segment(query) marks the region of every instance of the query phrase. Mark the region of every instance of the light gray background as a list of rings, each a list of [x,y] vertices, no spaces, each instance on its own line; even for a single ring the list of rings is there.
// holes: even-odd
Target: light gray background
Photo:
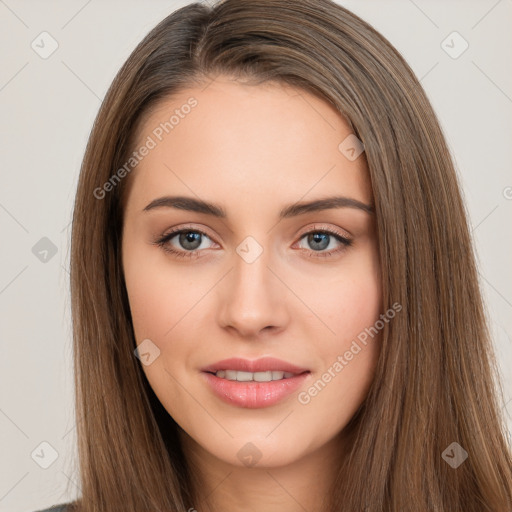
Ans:
[[[0,366],[0,511],[27,512],[72,499],[79,494],[74,416],[68,275],[71,210],[79,167],[90,130],[101,101],[117,70],[144,35],[170,12],[190,2],[169,0],[137,1],[90,0],[56,1],[0,0],[0,29],[2,64],[0,71],[1,153],[0,219],[2,242],[0,272],[1,351]],[[470,216],[482,283],[504,384],[503,411],[507,413],[509,430],[512,430],[512,268],[511,263],[512,187],[512,72],[512,0],[448,1],[407,0],[393,1],[352,0],[339,2],[375,26],[400,50],[420,79],[438,115],[457,164]],[[48,59],[42,59],[30,46],[43,30],[49,32],[60,46]],[[45,263],[39,260],[31,249],[42,237],[48,237],[59,251]],[[58,452],[58,459],[46,470],[38,465],[51,451],[39,444],[45,440]],[[453,35],[444,43],[452,49],[440,45],[455,30],[470,44],[467,50],[455,59],[445,51],[458,52],[463,42]]]

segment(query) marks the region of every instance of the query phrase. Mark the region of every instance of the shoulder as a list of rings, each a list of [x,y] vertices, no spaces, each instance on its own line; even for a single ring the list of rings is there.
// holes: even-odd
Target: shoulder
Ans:
[[[43,510],[35,511],[38,512],[65,512],[69,509],[67,509],[67,504],[59,504],[61,505],[56,505],[52,507]]]

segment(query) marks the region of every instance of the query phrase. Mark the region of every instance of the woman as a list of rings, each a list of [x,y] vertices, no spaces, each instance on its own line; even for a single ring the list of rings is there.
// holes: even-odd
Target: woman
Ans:
[[[69,511],[367,510],[504,511],[512,508],[512,462],[496,397],[492,348],[488,335],[467,222],[454,168],[436,117],[415,75],[390,43],[357,16],[327,0],[227,0],[212,7],[190,4],[165,19],[140,43],[115,78],[96,119],[82,165],[73,218],[71,277],[82,498],[64,507]]]

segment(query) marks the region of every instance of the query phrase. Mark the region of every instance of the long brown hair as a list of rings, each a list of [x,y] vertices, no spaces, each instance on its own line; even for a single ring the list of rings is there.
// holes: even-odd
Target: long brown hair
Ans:
[[[273,81],[290,85],[317,95],[338,109],[363,144],[373,192],[381,266],[384,311],[397,301],[404,310],[385,326],[376,374],[367,398],[347,427],[354,434],[349,455],[340,461],[340,469],[333,487],[329,511],[505,511],[512,508],[512,462],[498,403],[500,386],[480,293],[467,220],[453,164],[437,119],[421,86],[406,62],[385,38],[357,16],[329,0],[225,0],[212,7],[193,3],[164,18],[140,43],[117,74],[99,110],[86,150],[80,174],[73,219],[71,273],[77,427],[82,497],[73,505],[76,512],[147,511],[184,511],[195,506],[193,480],[178,439],[176,424],[154,395],[133,352],[135,344],[121,261],[121,237],[123,222],[123,192],[129,177],[116,171],[128,160],[140,119],[160,100],[220,73],[258,83]],[[454,469],[443,455],[454,441],[468,453],[467,459]]]

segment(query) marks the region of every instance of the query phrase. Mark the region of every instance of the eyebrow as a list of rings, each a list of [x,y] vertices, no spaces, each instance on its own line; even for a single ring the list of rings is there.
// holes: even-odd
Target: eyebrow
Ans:
[[[308,213],[338,208],[354,208],[371,214],[375,211],[373,206],[352,198],[340,196],[333,196],[306,202],[300,202],[288,205],[281,210],[279,214],[280,219],[290,218]],[[202,200],[185,196],[165,196],[152,200],[142,211],[149,211],[157,208],[166,207],[206,214],[220,218],[226,218],[227,214],[221,206]]]

